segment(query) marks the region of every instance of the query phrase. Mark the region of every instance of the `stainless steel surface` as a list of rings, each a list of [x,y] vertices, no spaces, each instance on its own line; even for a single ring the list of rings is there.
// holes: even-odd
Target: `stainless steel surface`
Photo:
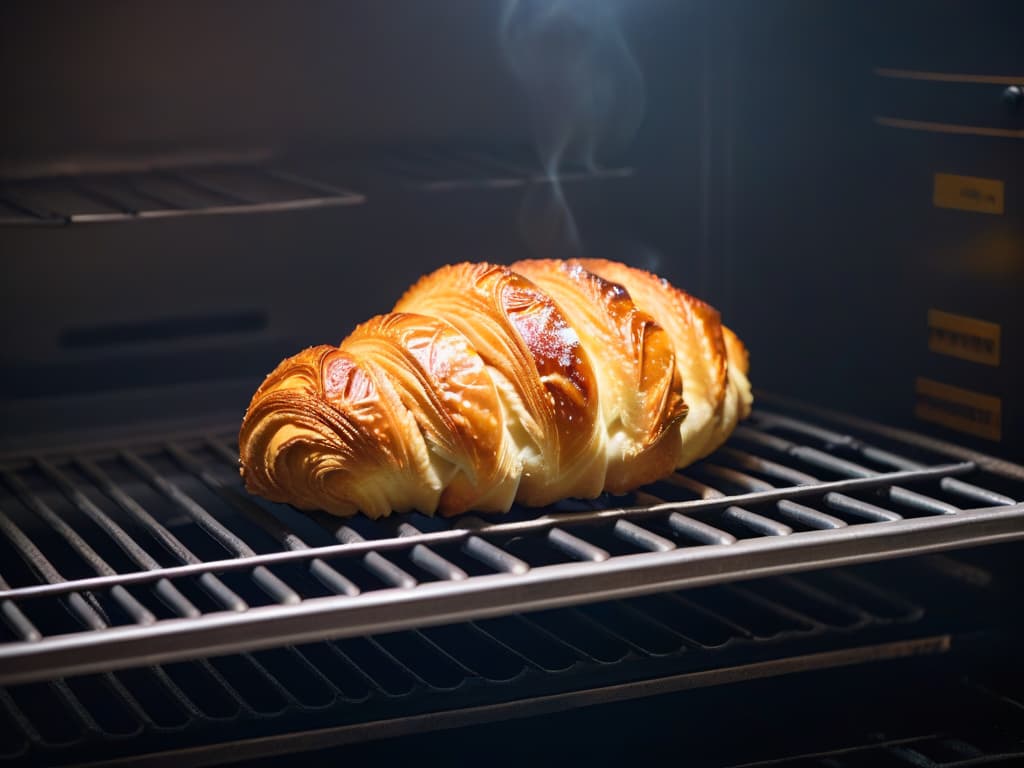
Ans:
[[[485,520],[469,516],[450,521],[411,515],[378,522],[302,514],[249,497],[240,486],[228,437],[198,437],[54,457],[29,456],[10,460],[0,473],[7,494],[0,496],[1,542],[29,566],[15,577],[12,561],[3,567],[0,602],[15,635],[0,646],[0,683],[7,684],[332,638],[360,636],[844,564],[850,564],[1024,538],[1024,504],[1007,494],[1020,469],[962,452],[952,463],[941,445],[929,444],[921,451],[860,426],[856,435],[836,431],[826,418],[813,421],[778,412],[758,411],[723,450],[670,483],[655,484],[620,505],[607,498]],[[33,625],[34,612],[57,601],[76,618],[53,632]],[[70,549],[77,559],[73,576],[58,570],[44,552]]]

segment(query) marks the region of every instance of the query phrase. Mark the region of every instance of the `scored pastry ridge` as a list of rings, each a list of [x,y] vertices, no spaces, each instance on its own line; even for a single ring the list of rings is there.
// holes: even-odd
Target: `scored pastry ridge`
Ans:
[[[361,324],[338,347],[316,346],[283,361],[258,388],[245,415],[239,437],[242,475],[250,492],[298,507],[348,516],[360,511],[372,517],[410,510],[451,515],[469,511],[504,512],[515,502],[537,507],[568,497],[593,498],[603,491],[620,493],[653,481],[717,448],[751,406],[747,353],[737,336],[723,327],[715,310],[649,273],[610,261],[525,260],[506,267],[484,263],[451,264],[423,277],[404,294],[392,311]]]

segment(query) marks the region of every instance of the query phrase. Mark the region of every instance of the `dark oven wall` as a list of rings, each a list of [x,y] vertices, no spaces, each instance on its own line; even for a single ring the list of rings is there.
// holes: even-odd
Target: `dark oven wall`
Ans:
[[[1023,5],[1014,1],[961,2],[900,2],[725,4],[730,44],[722,47],[720,130],[726,149],[717,164],[721,229],[716,255],[722,304],[751,345],[756,384],[810,402],[829,405],[1012,457],[1023,456],[1020,392],[1024,371],[1019,342],[1024,318],[1019,299],[1024,288],[1024,210],[1019,187],[1024,175],[1024,105],[1019,97],[1024,84]],[[998,202],[975,199],[997,189]]]
[[[912,132],[879,127],[878,67],[1015,74],[1010,2],[974,4],[957,15],[955,4],[786,2],[501,2],[391,2],[303,3],[13,2],[0,10],[0,57],[11,76],[0,87],[6,111],[0,162],[8,203],[0,211],[20,224],[0,227],[3,399],[8,437],[160,418],[236,419],[254,383],[282,357],[304,344],[339,341],[355,323],[388,309],[406,285],[433,266],[461,259],[509,260],[527,255],[586,253],[621,258],[654,269],[716,304],[752,350],[756,385],[898,424],[912,424],[915,377],[924,376],[1002,398],[1006,423],[1012,422],[1013,269],[964,280],[959,262],[932,280],[927,242],[945,241],[930,205],[929,168],[982,177],[1017,150],[1013,140],[965,140],[988,160],[976,168],[960,144],[939,151],[937,166]],[[1005,326],[1004,360],[994,370],[928,353],[926,316],[932,307]],[[544,169],[553,126],[602,148],[595,166],[568,152],[560,178],[580,239],[568,238]],[[224,204],[222,183],[252,183],[240,168],[306,184],[302,206]],[[187,200],[170,203],[219,215],[90,215],[97,190],[121,196],[127,179],[141,195],[140,209],[186,185]],[[502,20],[507,13],[563,20],[541,49],[502,49]],[[533,73],[585,64],[558,99],[537,102],[516,76],[525,61]],[[1008,190],[1006,214],[998,219],[1007,264],[1020,264],[1020,214]],[[1013,453],[1012,444],[976,438],[990,452]],[[78,217],[72,213],[85,185],[93,196]],[[935,34],[950,44],[927,47],[922,41]],[[24,223],[26,205],[42,220]],[[922,12],[932,33],[920,34]]]
[[[154,418],[237,419],[255,383],[283,356],[306,344],[339,341],[356,323],[387,309],[417,276],[440,264],[465,259],[507,261],[535,253],[527,242],[534,208],[549,211],[553,195],[536,152],[527,99],[498,41],[505,3],[464,0],[439,4],[412,2],[302,3],[11,3],[2,8],[0,56],[14,75],[0,87],[6,111],[0,153],[3,198],[0,246],[5,256],[1,298],[4,430],[14,442],[29,431],[68,431]],[[564,187],[587,239],[611,249],[612,233],[653,231],[658,251],[684,253],[675,240],[691,232],[698,200],[691,167],[696,153],[696,120],[662,157],[652,136],[670,124],[658,111],[695,111],[695,76],[678,77],[673,66],[694,73],[702,10],[653,1],[630,5],[621,31],[609,21],[592,30],[584,8],[566,4],[570,19],[582,14],[584,31],[614,45],[626,34],[623,62],[657,74],[645,87],[673,91],[673,99],[651,98],[635,149],[650,146],[646,164],[610,146],[604,171],[578,167]],[[239,213],[245,207],[213,198],[209,174],[225,167],[284,173],[349,204],[290,207]],[[685,195],[638,193],[647,166],[659,185],[685,180]],[[673,217],[645,201],[672,200]],[[686,40],[682,66],[675,51],[681,29]],[[113,202],[143,211],[119,216]]]

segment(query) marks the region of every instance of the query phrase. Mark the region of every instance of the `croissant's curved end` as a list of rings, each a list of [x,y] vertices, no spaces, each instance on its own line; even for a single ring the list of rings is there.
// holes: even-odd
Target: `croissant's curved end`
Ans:
[[[680,427],[683,449],[676,467],[685,466],[713,452],[726,440],[738,421],[749,414],[752,401],[749,382],[746,377],[749,360],[744,347],[737,337],[722,325],[719,314],[715,309],[651,273],[615,262],[598,259],[580,259],[579,264],[605,278],[622,284],[642,310],[649,313],[671,336],[683,382],[683,395],[691,410]]]
[[[435,510],[441,487],[432,471],[420,431],[385,379],[370,365],[362,364],[335,347],[313,347],[283,361],[256,392],[244,418],[239,437],[242,476],[248,490],[272,501],[286,502],[305,510],[319,509],[342,517],[360,512],[375,518],[410,509]]]
[[[750,365],[749,356],[749,351],[736,334],[727,327],[723,326],[723,334],[729,362],[729,376],[731,385],[736,389],[739,400],[739,420],[747,418],[751,412],[753,400],[752,388],[748,377]]]

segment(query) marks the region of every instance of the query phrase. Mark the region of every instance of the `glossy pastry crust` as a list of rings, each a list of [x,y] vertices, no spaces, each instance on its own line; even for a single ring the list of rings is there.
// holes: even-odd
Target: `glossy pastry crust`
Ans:
[[[469,511],[507,511],[514,501],[535,507],[568,497],[592,498],[603,491],[622,492],[654,480],[715,450],[750,409],[747,352],[736,336],[723,327],[715,310],[649,273],[613,262],[534,260],[506,267],[484,263],[448,265],[421,279],[399,300],[393,311],[362,324],[337,347],[316,346],[282,362],[255,393],[239,433],[241,469],[248,490],[269,499],[340,515],[362,512],[373,517],[414,509],[451,515]]]
[[[685,466],[711,453],[724,442],[739,420],[749,415],[752,402],[751,388],[748,380],[749,356],[742,342],[722,324],[717,310],[649,272],[606,260],[586,259],[580,261],[584,268],[622,285],[630,294],[637,306],[650,313],[664,326],[673,341],[676,358],[684,383],[685,399],[691,410],[681,428],[683,448],[677,467]]]

